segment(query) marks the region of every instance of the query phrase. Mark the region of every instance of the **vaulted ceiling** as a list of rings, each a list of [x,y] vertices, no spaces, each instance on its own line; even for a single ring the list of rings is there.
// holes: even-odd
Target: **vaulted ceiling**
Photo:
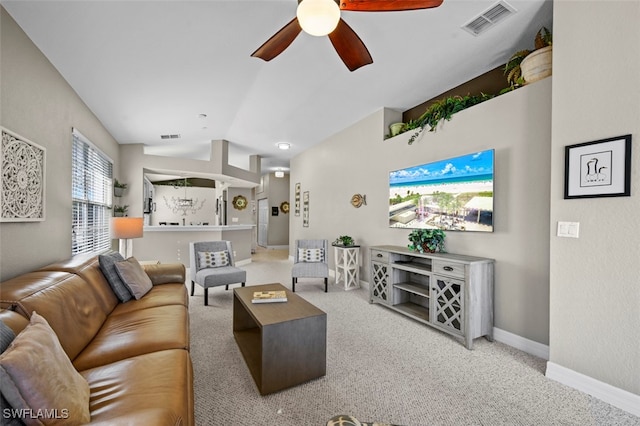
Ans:
[[[249,55],[295,16],[297,0],[109,1],[90,0],[70,1],[2,0],[2,4],[120,144],[143,143],[147,153],[202,159],[209,158],[210,140],[223,139],[230,141],[230,163],[248,169],[248,154],[263,156],[262,171],[288,168],[290,158],[383,107],[404,111],[504,63],[515,50],[532,47],[533,38],[540,26],[552,26],[552,1],[539,0],[507,0],[516,12],[477,37],[460,27],[497,3],[491,0],[446,0],[435,9],[395,12],[343,12],[342,18],[356,31],[371,53],[373,63],[351,72],[344,66],[327,37],[314,37],[302,32],[281,55],[268,62]],[[289,151],[278,150],[279,141],[292,144]],[[177,135],[181,137],[162,139],[160,135]]]

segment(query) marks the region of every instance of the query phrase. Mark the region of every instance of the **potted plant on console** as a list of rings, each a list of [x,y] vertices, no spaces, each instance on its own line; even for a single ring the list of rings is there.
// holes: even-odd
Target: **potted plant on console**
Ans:
[[[425,253],[445,252],[444,245],[446,235],[443,230],[435,228],[437,229],[414,229],[408,236],[410,243],[408,246],[409,250]]]

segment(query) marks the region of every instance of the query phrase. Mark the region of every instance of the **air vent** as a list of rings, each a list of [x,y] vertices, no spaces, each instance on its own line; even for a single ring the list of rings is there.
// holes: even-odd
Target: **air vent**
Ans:
[[[160,135],[160,137],[162,140],[171,139],[177,139],[181,138],[181,135],[179,134],[166,134],[164,135]]]
[[[461,27],[464,30],[475,36],[477,36],[483,33],[497,24],[517,12],[516,9],[504,1],[499,1],[483,12],[479,15],[473,18]]]

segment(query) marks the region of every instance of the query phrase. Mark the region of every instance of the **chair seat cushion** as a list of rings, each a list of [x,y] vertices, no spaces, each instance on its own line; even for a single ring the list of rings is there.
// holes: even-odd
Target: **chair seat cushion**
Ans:
[[[292,270],[292,277],[328,277],[328,265],[325,263],[303,262],[305,263],[297,263],[293,265]]]
[[[237,283],[246,282],[246,271],[237,267],[229,266],[224,267],[202,269],[197,272],[195,278],[196,283],[206,288]]]

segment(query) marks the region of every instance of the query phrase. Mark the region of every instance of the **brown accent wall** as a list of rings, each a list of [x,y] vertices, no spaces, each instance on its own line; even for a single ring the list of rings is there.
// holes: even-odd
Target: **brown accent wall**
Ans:
[[[403,113],[403,122],[407,122],[413,119],[417,119],[434,101],[442,99],[446,97],[458,95],[462,96],[469,95],[479,95],[482,93],[496,95],[503,89],[509,86],[503,72],[503,65],[439,95],[416,106],[408,110]]]

